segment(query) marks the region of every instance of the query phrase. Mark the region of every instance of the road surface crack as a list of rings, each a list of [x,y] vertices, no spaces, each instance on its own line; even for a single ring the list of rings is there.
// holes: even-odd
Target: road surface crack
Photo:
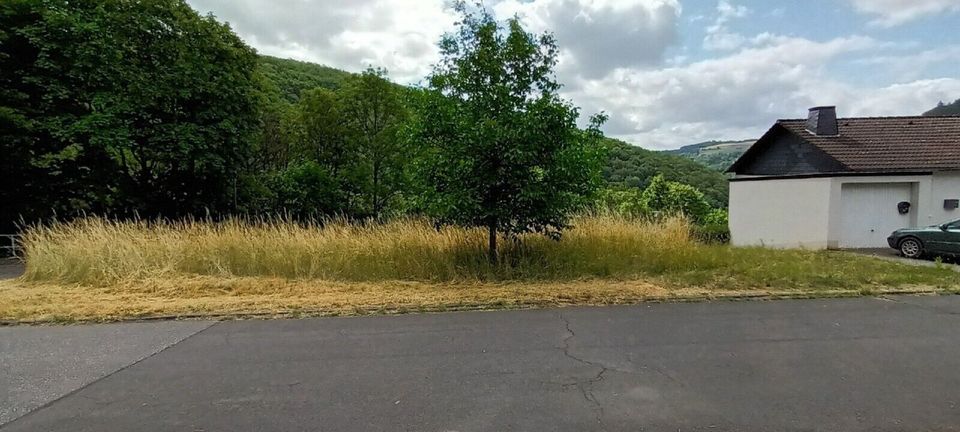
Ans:
[[[579,390],[586,401],[592,405],[596,420],[602,430],[606,430],[603,419],[604,417],[604,408],[595,395],[593,389],[594,384],[604,380],[604,375],[609,369],[606,365],[579,357],[570,352],[570,340],[576,336],[568,319],[558,312],[558,317],[564,324],[567,333],[562,340],[562,345],[561,350],[565,356],[577,362],[600,369],[594,377],[584,380],[577,380],[576,382],[562,385],[565,388],[574,386]]]

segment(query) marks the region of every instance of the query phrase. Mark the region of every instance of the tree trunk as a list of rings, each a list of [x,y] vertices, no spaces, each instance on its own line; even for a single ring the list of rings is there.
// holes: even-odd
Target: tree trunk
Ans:
[[[491,222],[488,226],[489,236],[488,259],[491,264],[496,264],[498,259],[497,246],[497,228],[495,222]]]

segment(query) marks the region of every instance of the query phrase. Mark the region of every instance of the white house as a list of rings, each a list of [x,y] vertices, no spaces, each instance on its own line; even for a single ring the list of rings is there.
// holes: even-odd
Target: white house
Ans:
[[[835,107],[810,108],[808,119],[779,120],[730,167],[730,227],[732,244],[740,246],[759,245],[782,248],[804,247],[809,249],[887,247],[886,237],[897,228],[932,225],[960,218],[960,116],[914,117],[837,118]]]

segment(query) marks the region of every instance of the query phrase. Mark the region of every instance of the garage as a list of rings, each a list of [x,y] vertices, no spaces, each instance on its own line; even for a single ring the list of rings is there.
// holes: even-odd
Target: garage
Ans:
[[[807,119],[780,119],[727,170],[730,175],[729,225],[732,245],[783,248],[824,249],[845,248],[886,248],[888,235],[896,229],[932,226],[960,219],[960,116],[926,117],[921,116],[837,118],[835,106],[809,108]]]
[[[897,229],[911,226],[911,211],[902,214],[899,203],[912,203],[914,183],[899,182],[901,183],[845,183],[841,185],[841,225],[840,248],[849,248],[887,247],[886,239],[889,234]]]

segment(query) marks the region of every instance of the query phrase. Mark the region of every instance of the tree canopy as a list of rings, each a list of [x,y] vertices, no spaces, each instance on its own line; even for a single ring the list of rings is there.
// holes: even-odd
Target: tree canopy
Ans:
[[[288,102],[295,103],[305,91],[320,88],[334,90],[339,88],[353,74],[341,70],[312,63],[261,55],[259,59],[259,68],[264,77],[274,85],[279,95]]]
[[[498,232],[510,235],[533,231],[557,238],[567,224],[567,216],[600,184],[599,172],[603,157],[598,128],[604,118],[595,116],[586,132],[577,128],[578,109],[557,95],[559,87],[553,76],[558,50],[554,38],[549,33],[537,36],[525,31],[516,18],[501,25],[485,10],[473,11],[462,2],[456,6],[461,14],[458,31],[445,37],[440,44],[442,59],[429,79],[429,89],[424,93],[413,130],[413,139],[426,147],[420,171],[424,179],[425,209],[443,222],[486,227],[489,232],[490,259],[495,261]]]
[[[960,99],[950,103],[939,102],[936,107],[922,114],[925,116],[939,116],[956,115],[960,115]]]
[[[200,212],[206,209],[228,209],[233,197],[229,190],[236,171],[247,151],[256,113],[254,92],[257,55],[226,26],[209,17],[201,17],[183,1],[163,0],[78,2],[63,0],[11,0],[0,3],[0,87],[4,97],[0,103],[0,150],[5,156],[4,174],[15,176],[16,186],[3,188],[0,197],[6,222],[21,215],[27,219],[85,211],[174,215]]]

